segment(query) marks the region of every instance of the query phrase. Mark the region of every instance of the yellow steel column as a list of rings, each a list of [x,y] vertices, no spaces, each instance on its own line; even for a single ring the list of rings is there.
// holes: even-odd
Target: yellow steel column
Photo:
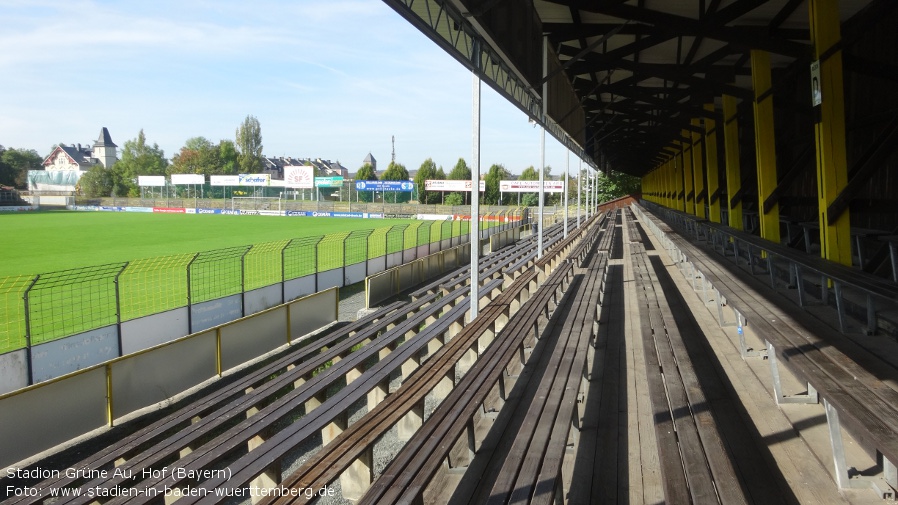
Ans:
[[[685,213],[694,215],[696,214],[695,205],[695,193],[691,144],[685,141],[681,143],[683,159],[683,170],[685,186]],[[684,137],[691,138],[689,131],[685,130],[682,133]]]
[[[718,223],[721,221],[720,202],[718,194],[719,190],[719,170],[717,148],[717,137],[716,122],[712,119],[706,117],[704,120],[705,124],[705,142],[707,182],[707,194],[709,209],[709,218],[711,222]],[[713,102],[705,105],[705,110],[713,113],[715,109]]]
[[[664,206],[669,208],[673,208],[674,204],[673,203],[674,201],[670,194],[674,191],[672,187],[673,179],[671,176],[671,160],[664,161],[664,191],[665,195],[664,202]]]
[[[742,204],[741,200],[734,204],[732,199],[741,189],[741,172],[738,133],[737,106],[737,100],[734,96],[722,95],[723,110],[724,152],[726,168],[727,194],[727,202],[729,226],[738,230],[743,230]]]
[[[675,177],[677,196],[677,201],[676,210],[685,212],[687,211],[685,177],[683,153],[681,151],[675,158]]]
[[[641,178],[641,187],[646,198],[650,201],[654,201],[654,197],[651,193],[653,192],[652,181],[652,173],[648,173]]]
[[[841,50],[835,50],[832,55],[820,62],[820,122],[815,125],[816,149],[821,256],[827,259],[847,265],[852,265],[849,211],[847,208],[835,220],[828,215],[828,208],[847,184],[847,166],[844,95]],[[841,42],[838,0],[809,0],[811,36],[815,60]]]
[[[695,200],[695,215],[701,218],[706,218],[706,197],[700,197],[705,188],[705,180],[703,164],[703,158],[701,146],[702,142],[702,134],[694,131],[691,134],[693,169]],[[695,118],[690,122],[694,126],[700,127],[700,120]]]
[[[769,211],[765,212],[764,203],[776,188],[777,184],[774,119],[771,66],[769,53],[752,49],[751,54],[752,80],[755,99],[754,103],[755,135],[758,187],[758,207],[761,237],[776,243],[780,243],[780,229],[778,204],[773,205]]]

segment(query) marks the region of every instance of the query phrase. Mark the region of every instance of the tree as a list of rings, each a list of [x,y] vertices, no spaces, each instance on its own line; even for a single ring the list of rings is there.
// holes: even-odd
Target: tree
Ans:
[[[145,132],[141,129],[137,138],[126,141],[121,153],[121,159],[114,164],[112,168],[115,196],[138,196],[137,177],[141,175],[165,175],[168,164],[163,151],[155,142],[152,146],[147,145]]]
[[[481,202],[484,204],[491,205],[498,204],[500,195],[499,188],[499,181],[508,178],[509,174],[503,165],[499,164],[493,164],[490,168],[485,178],[485,190]]]
[[[263,147],[262,142],[261,127],[258,119],[251,115],[247,115],[243,122],[238,128],[236,132],[236,145],[239,151],[238,158],[238,163],[240,170],[244,173],[256,173],[261,171],[263,166],[262,159],[262,155]]]
[[[217,173],[221,175],[233,175],[238,174],[239,163],[238,162],[238,154],[236,145],[233,141],[227,140],[221,140],[218,145],[219,170]]]
[[[444,204],[451,206],[457,206],[464,205],[464,200],[460,193],[450,193],[445,197]]]
[[[447,177],[448,180],[471,180],[472,176],[472,172],[465,162],[464,158],[459,158],[456,164]],[[468,195],[466,194],[462,197],[466,205],[467,203]]]
[[[5,149],[0,146],[0,183],[21,188],[26,188],[28,171],[42,169],[42,163],[43,159],[35,150],[27,149],[17,149],[13,148]]]
[[[377,180],[377,176],[373,167],[370,163],[365,163],[356,173],[354,181],[368,181]],[[358,192],[358,199],[363,202],[369,202],[373,201],[373,197],[372,192],[367,191]]]
[[[471,169],[467,165],[464,158],[459,158],[457,163],[447,177],[448,180],[470,180],[472,175]]]
[[[524,193],[520,195],[520,201],[523,206],[538,206],[539,202],[538,197],[538,192],[532,192],[530,193]],[[524,181],[539,181],[539,171],[531,165],[522,172],[518,179]]]
[[[78,186],[83,195],[89,197],[106,197],[112,194],[114,187],[114,181],[112,169],[106,169],[103,165],[99,164],[92,167],[79,179]]]
[[[402,181],[409,181],[409,174],[405,166],[395,162],[391,162],[386,171],[381,175],[381,180]],[[411,198],[411,194],[408,192],[394,192],[393,199],[395,203],[403,203],[408,202]]]
[[[434,191],[427,191],[425,188],[425,180],[436,180],[441,178],[439,176],[440,172],[436,168],[435,164],[431,158],[427,158],[420,166],[414,180],[419,193],[418,201],[423,204],[436,204],[440,202],[440,192]]]
[[[180,152],[173,157],[172,162],[168,170],[169,174],[175,173],[180,174],[214,174],[220,172],[219,146],[214,145],[208,140],[203,137],[194,137],[186,141]]]
[[[640,178],[620,172],[610,171],[607,173],[599,172],[596,182],[598,195],[597,199],[599,203],[611,200],[639,192],[641,187],[641,182]]]
[[[6,149],[0,144],[0,185],[7,185],[11,186],[15,184],[16,175],[10,166],[6,164],[2,161],[2,156]]]

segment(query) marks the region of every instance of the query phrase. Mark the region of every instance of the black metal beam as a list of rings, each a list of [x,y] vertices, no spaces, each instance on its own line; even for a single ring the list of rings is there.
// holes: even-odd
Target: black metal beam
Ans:
[[[898,149],[898,116],[890,121],[867,150],[849,170],[849,181],[829,206],[827,210],[828,225],[833,225],[849,206],[851,201],[861,188],[867,183],[874,172],[882,167],[883,162]]]

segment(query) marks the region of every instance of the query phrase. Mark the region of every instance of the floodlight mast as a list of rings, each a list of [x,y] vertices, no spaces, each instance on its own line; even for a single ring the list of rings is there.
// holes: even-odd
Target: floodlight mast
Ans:
[[[480,116],[481,112],[480,99],[481,86],[480,67],[481,63],[479,42],[476,38],[474,42],[472,105],[472,150],[470,226],[470,256],[471,260],[470,271],[471,278],[470,285],[470,321],[478,316],[479,300],[479,266],[480,244],[479,208],[480,200],[479,190],[480,168]]]

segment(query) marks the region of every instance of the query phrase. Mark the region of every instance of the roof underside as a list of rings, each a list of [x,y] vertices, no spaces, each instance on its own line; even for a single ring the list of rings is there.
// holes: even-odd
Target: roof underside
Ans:
[[[755,49],[769,51],[773,68],[810,62],[812,53],[807,0],[645,0],[633,1],[535,0],[535,6],[552,49],[556,52],[585,110],[586,119],[598,127],[592,130],[599,151],[615,169],[641,176],[668,156],[666,149],[675,147],[694,118],[710,117],[703,107],[726,94],[752,101],[750,62],[750,50]],[[841,0],[840,7],[843,22],[851,18],[871,2],[863,0]]]
[[[563,135],[598,165],[640,176],[657,166],[692,127],[692,119],[719,116],[705,111],[704,105],[715,102],[719,108],[723,93],[751,102],[750,50],[757,49],[770,52],[773,69],[812,63],[807,0],[384,0],[461,61],[474,69],[471,58],[436,27],[427,28],[427,15],[433,20],[438,8],[446,26],[451,22],[462,35],[481,40],[489,62],[497,59],[520,84],[523,95],[535,97],[535,107],[508,91],[504,82],[490,84],[539,122],[541,101],[547,102],[547,126],[559,126]],[[877,8],[895,0],[839,0],[844,39],[876,22]],[[548,70],[543,70],[542,35],[548,39]],[[544,98],[542,82],[548,80],[548,90]],[[483,67],[488,81],[490,66]]]

